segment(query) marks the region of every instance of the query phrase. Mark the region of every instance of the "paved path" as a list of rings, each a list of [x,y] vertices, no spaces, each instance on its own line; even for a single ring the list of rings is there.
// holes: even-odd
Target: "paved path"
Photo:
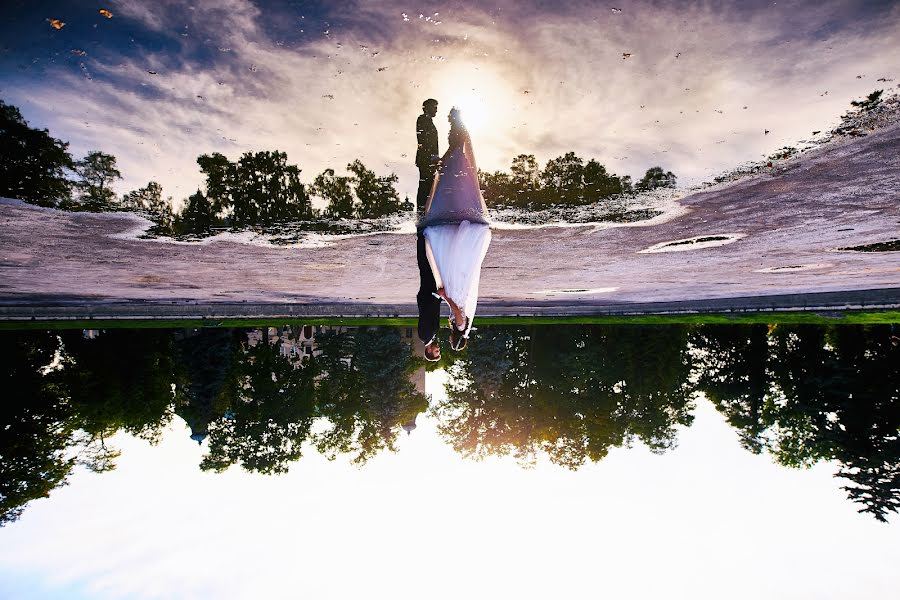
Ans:
[[[594,226],[496,231],[483,269],[479,314],[608,314],[614,310],[660,312],[673,303],[701,308],[753,306],[759,297],[780,296],[795,298],[796,308],[819,303],[810,293],[875,291],[853,295],[831,307],[860,305],[896,307],[896,289],[900,287],[900,252],[867,253],[836,251],[840,248],[900,238],[900,124],[883,128],[862,138],[843,140],[804,154],[769,173],[682,199],[682,213],[631,226],[600,228]],[[412,235],[384,234],[342,240],[325,248],[277,248],[217,239],[198,244],[137,240],[126,234],[140,224],[133,214],[65,213],[0,198],[0,319],[37,314],[56,306],[96,314],[99,307],[123,306],[152,317],[178,305],[216,313],[238,305],[270,313],[281,305],[298,304],[306,314],[413,314],[417,277]],[[691,237],[735,235],[736,242],[714,247],[683,245],[688,251],[642,253],[655,245]],[[249,316],[252,310],[234,311]]]

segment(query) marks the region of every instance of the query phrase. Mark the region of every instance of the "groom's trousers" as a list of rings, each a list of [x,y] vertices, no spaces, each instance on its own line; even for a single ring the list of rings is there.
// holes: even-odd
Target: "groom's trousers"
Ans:
[[[417,193],[416,209],[418,216],[422,216],[431,190],[436,172],[436,167],[421,168],[420,166],[419,171],[420,178]]]

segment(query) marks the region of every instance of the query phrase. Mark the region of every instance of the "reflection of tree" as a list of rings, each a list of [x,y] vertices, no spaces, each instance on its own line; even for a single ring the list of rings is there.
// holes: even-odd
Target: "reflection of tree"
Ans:
[[[531,461],[542,451],[554,462],[574,469],[588,460],[601,460],[612,447],[625,446],[638,439],[659,453],[675,444],[675,426],[690,424],[691,393],[688,378],[691,366],[686,349],[686,329],[682,327],[558,327],[484,328],[468,350],[468,358],[451,368],[447,401],[435,409],[443,419],[438,431],[462,454],[478,457],[494,454],[512,454],[521,460]]]
[[[160,330],[145,330],[136,335],[134,331],[113,329],[106,331],[96,339],[84,339],[79,331],[68,331],[61,334],[65,349],[65,367],[61,372],[81,429],[96,443],[105,448],[105,440],[121,430],[155,443],[172,416],[173,349],[171,332]]]
[[[900,349],[891,346],[887,327],[833,326],[778,326],[767,341],[765,327],[703,327],[698,335],[698,345],[707,352],[699,385],[740,432],[745,445],[756,451],[765,446],[781,464],[798,467],[807,466],[821,460],[834,460],[841,466],[836,476],[850,480],[845,488],[850,498],[865,505],[860,512],[868,512],[882,521],[900,505]]]
[[[51,491],[64,483],[76,460],[67,451],[74,441],[70,407],[56,377],[43,375],[41,370],[52,362],[58,343],[56,336],[45,332],[5,332],[0,338],[0,378],[4,399],[0,413],[0,525],[16,520],[22,512],[25,504],[32,500],[48,496]]]
[[[229,375],[233,375],[236,370],[234,366],[238,356],[240,347],[240,336],[238,331],[231,329],[200,329],[180,333],[176,342],[176,352],[179,368],[178,372],[179,404],[174,411],[183,418],[192,430],[191,437],[200,444],[208,434],[209,424],[228,410],[226,392],[230,382]]]
[[[315,361],[321,373],[317,391],[319,414],[327,420],[327,428],[315,437],[316,447],[329,458],[345,453],[354,455],[354,462],[363,463],[383,449],[393,450],[400,426],[427,408],[427,398],[416,391],[408,375],[418,366],[413,359],[410,346],[404,343],[397,328],[385,327],[374,327],[347,331],[325,332],[317,338],[322,353]]]
[[[209,454],[202,460],[201,469],[223,471],[233,464],[240,464],[249,471],[271,474],[286,472],[290,463],[300,458],[302,444],[309,436],[315,414],[314,373],[313,368],[295,368],[292,363],[280,354],[278,346],[269,344],[267,339],[261,343],[248,347],[238,355],[223,391],[228,410],[209,425]]]
[[[762,438],[765,427],[763,412],[769,388],[768,362],[769,350],[765,326],[707,326],[699,329],[693,342],[705,351],[702,367],[699,371],[698,386],[739,433],[742,446],[755,453],[761,452],[765,446]]]

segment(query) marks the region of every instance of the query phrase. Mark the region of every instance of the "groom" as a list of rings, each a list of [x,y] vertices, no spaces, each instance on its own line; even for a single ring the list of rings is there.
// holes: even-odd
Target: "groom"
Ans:
[[[437,335],[439,328],[441,299],[433,294],[437,293],[436,284],[426,253],[425,239],[421,229],[417,229],[417,259],[420,276],[420,286],[417,298],[419,316],[417,329],[418,336],[425,344],[425,359],[432,361],[439,361],[441,356]],[[436,116],[438,103],[435,99],[428,99],[423,102],[423,113],[418,117],[416,125],[417,142],[416,165],[419,169],[419,183],[417,195],[417,211],[421,216],[432,187],[439,157],[437,131],[432,120]]]
[[[432,119],[437,115],[438,102],[434,99],[428,99],[423,102],[423,114],[419,115],[416,125],[417,149],[415,162],[419,170],[419,184],[417,194],[417,211],[421,214],[424,208],[431,190],[439,159],[437,131]]]

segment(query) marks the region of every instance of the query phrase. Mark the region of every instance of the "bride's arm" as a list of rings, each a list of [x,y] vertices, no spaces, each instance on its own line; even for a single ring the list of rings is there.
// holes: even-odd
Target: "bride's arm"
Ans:
[[[431,270],[435,280],[435,285],[437,289],[441,289],[444,287],[433,253],[430,242],[426,235],[425,240],[425,246],[427,259],[431,268]]]

